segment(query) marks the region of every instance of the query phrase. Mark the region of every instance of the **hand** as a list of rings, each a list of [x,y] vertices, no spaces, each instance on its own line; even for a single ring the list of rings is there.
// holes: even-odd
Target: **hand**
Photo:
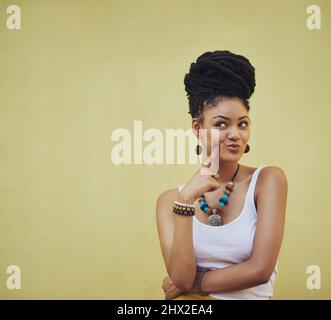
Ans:
[[[189,182],[185,184],[184,188],[178,193],[177,199],[179,202],[188,203],[192,204],[197,199],[204,193],[214,191],[218,189],[220,185],[216,179],[219,176],[209,168],[203,166],[197,170],[189,181]],[[218,161],[219,157],[219,144],[213,150],[211,154],[207,159],[206,162],[212,165],[216,161]]]
[[[169,276],[166,276],[163,280],[162,288],[165,294],[165,300],[169,300],[174,298],[185,292],[185,291],[176,287],[173,283]]]

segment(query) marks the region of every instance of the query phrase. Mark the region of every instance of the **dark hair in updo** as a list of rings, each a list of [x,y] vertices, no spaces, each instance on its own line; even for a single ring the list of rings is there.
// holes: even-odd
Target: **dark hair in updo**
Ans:
[[[248,112],[250,108],[248,100],[254,92],[255,84],[255,69],[251,64],[248,59],[241,55],[234,54],[229,51],[215,51],[213,52],[206,52],[199,56],[196,62],[191,64],[189,72],[185,76],[184,80],[185,88],[189,101],[189,113],[193,117],[198,117],[202,112],[206,105],[214,105],[224,98],[237,98],[241,99]]]

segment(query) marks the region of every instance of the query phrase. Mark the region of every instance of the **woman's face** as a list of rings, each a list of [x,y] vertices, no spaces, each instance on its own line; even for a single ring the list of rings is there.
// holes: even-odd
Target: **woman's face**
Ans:
[[[240,99],[234,98],[226,98],[213,107],[205,107],[203,112],[199,120],[192,119],[192,125],[196,135],[198,135],[199,130],[199,136],[202,142],[203,148],[207,148],[207,155],[209,156],[211,152],[211,147],[220,144],[220,160],[223,161],[238,162],[244,152],[250,136],[250,121],[248,112]],[[236,144],[240,146],[237,148],[232,148],[228,146],[232,144]],[[201,129],[206,129],[201,131]]]

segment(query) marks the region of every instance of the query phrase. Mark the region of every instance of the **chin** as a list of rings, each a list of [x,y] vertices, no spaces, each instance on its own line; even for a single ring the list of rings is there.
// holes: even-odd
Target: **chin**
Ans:
[[[233,155],[229,155],[224,157],[219,160],[222,162],[236,162],[240,160],[242,156],[242,154],[231,154]]]

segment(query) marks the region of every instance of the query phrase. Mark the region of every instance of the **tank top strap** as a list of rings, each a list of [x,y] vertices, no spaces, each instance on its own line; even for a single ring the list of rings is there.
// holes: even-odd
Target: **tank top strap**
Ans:
[[[266,166],[259,166],[254,172],[251,179],[247,193],[247,198],[248,204],[251,210],[256,211],[256,209],[254,199],[254,194],[257,181],[259,173],[260,173],[261,169],[265,167]]]

